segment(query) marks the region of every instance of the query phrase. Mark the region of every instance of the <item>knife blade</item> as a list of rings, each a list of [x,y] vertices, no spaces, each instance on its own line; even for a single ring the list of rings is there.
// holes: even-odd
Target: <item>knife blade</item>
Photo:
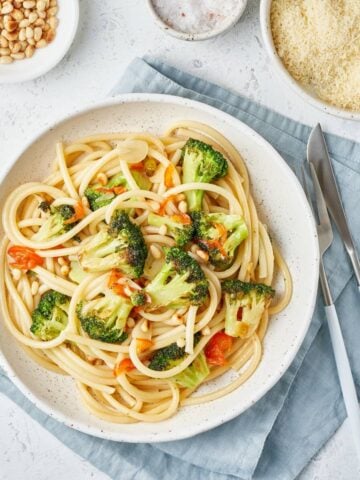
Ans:
[[[327,206],[339,232],[351,261],[359,289],[360,291],[360,264],[358,255],[349,228],[334,172],[333,168],[324,137],[320,124],[318,124],[312,131],[309,138],[307,146],[307,160],[314,165],[318,178]]]

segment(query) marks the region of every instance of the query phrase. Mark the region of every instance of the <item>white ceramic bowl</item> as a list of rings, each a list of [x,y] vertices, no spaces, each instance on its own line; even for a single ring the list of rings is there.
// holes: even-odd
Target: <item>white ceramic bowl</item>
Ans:
[[[267,52],[271,60],[275,70],[279,77],[286,83],[305,101],[324,112],[347,119],[360,121],[360,112],[354,112],[336,107],[329,104],[320,99],[314,92],[302,85],[294,79],[286,69],[276,51],[273,41],[270,22],[270,13],[272,0],[261,0],[260,7],[260,22],[263,41]]]
[[[294,290],[291,302],[287,309],[272,318],[265,338],[263,358],[258,368],[250,379],[234,392],[213,402],[182,408],[177,415],[161,423],[120,425],[107,423],[92,416],[80,404],[74,383],[71,378],[46,371],[33,362],[17,344],[5,328],[0,318],[0,361],[11,379],[32,402],[45,412],[68,426],[96,436],[119,441],[138,442],[169,441],[188,437],[217,426],[237,416],[256,402],[276,383],[287,369],[299,349],[311,320],[316,297],[318,274],[318,242],[312,215],[301,187],[293,173],[280,156],[263,138],[238,120],[212,107],[183,98],[162,95],[140,94],[131,94],[118,97],[96,105],[74,114],[35,137],[33,141],[24,147],[23,153],[13,162],[13,166],[3,176],[0,191],[0,206],[11,191],[24,182],[39,181],[48,175],[56,141],[65,141],[89,134],[110,131],[150,131],[160,135],[172,122],[189,119],[207,123],[225,135],[241,153],[246,160],[252,183],[252,190],[262,218],[268,226],[287,261],[293,278]],[[222,385],[233,377],[234,373],[229,372],[209,386],[202,387],[202,391]]]
[[[164,31],[170,35],[176,38],[187,41],[195,41],[206,40],[217,36],[225,32],[234,26],[238,21],[242,15],[244,11],[247,4],[247,0],[239,0],[239,4],[237,8],[233,11],[232,15],[217,28],[210,30],[206,32],[196,33],[188,33],[177,30],[168,25],[158,14],[154,8],[152,0],[147,0],[148,7],[154,19],[156,24]]]
[[[59,9],[57,15],[59,22],[56,31],[56,35],[53,41],[45,47],[40,49],[36,49],[33,56],[27,59],[16,61],[10,64],[0,65],[0,83],[14,83],[27,81],[38,77],[46,73],[58,64],[67,52],[71,45],[75,36],[79,20],[79,4],[78,0],[58,0],[58,5]]]

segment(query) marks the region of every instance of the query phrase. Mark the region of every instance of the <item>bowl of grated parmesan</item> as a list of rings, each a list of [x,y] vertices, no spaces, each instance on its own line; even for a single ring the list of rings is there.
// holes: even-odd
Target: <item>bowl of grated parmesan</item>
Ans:
[[[288,84],[306,101],[326,112],[347,119],[360,121],[360,0],[261,0],[260,9],[260,19],[263,41],[277,73]]]
[[[244,11],[248,0],[147,0],[150,11],[157,25],[165,32],[179,39],[188,41],[203,40],[212,38],[225,32],[237,23]]]

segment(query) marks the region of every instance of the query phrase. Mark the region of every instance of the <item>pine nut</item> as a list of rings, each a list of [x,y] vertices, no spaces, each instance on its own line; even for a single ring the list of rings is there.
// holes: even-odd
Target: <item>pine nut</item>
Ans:
[[[36,4],[34,0],[25,0],[23,3],[23,8],[27,9],[31,9],[35,7]]]
[[[149,328],[148,325],[148,321],[146,320],[145,319],[141,326],[140,329],[141,327],[141,331],[145,333],[148,332]]]
[[[20,279],[21,275],[21,273],[22,273],[20,269],[14,268],[12,270],[11,269],[12,275],[15,281],[18,281]],[[1,60],[0,58],[0,62],[1,64]]]
[[[181,193],[176,196],[176,200],[179,202],[186,199],[186,198],[185,194]]]
[[[57,0],[50,0],[50,2],[49,6],[52,7],[57,6]]]
[[[206,252],[200,249],[197,249],[196,253],[200,259],[206,262],[209,260],[209,254]]]
[[[108,181],[108,178],[105,173],[101,172],[96,176],[96,181],[102,185],[106,185]]]
[[[46,39],[48,43],[52,42],[55,37],[55,33],[54,30],[50,29],[46,32],[45,36],[45,40]]]
[[[45,26],[45,21],[43,19],[39,18],[35,21],[34,25],[36,26],[40,26],[41,27]]]
[[[24,41],[25,41],[26,37],[26,32],[25,28],[22,28],[19,33],[19,36],[18,37],[21,42]]]
[[[44,23],[46,24],[43,26],[43,31],[46,32],[50,30],[50,25],[48,23]]]
[[[34,38],[29,38],[31,39],[27,39],[27,43],[32,46],[35,46],[35,42]]]
[[[46,18],[46,12],[44,11],[38,11],[38,14],[39,18],[44,19]]]
[[[18,42],[14,44],[12,50],[11,48],[11,53],[15,54],[19,52],[20,52],[21,48],[21,44]]]
[[[49,18],[50,17],[55,16],[58,10],[57,6],[56,6],[49,8],[46,13],[47,13],[47,17]]]
[[[160,204],[158,202],[154,201],[150,201],[148,202],[150,207],[153,211],[158,212],[160,209]]]
[[[25,17],[20,9],[14,9],[11,13],[12,18],[16,20],[16,21],[20,21]]]
[[[42,28],[40,27],[35,27],[34,32],[34,39],[36,42],[40,40],[42,36]]]
[[[34,37],[34,32],[33,28],[29,26],[30,27],[26,27],[26,38],[29,39]]]
[[[6,56],[10,54],[11,52],[9,48],[0,48],[0,56]]]
[[[150,246],[150,252],[152,256],[156,259],[160,259],[162,255],[162,253],[158,246],[153,244],[151,245]]]
[[[0,47],[3,48],[7,48],[8,46],[8,40],[4,37],[1,35],[0,38]]]
[[[185,345],[185,339],[183,338],[179,338],[176,342],[178,347],[181,348],[183,348]]]
[[[31,10],[27,9],[25,10],[24,11],[24,15],[27,19],[28,18],[31,12]]]
[[[33,296],[37,294],[39,289],[39,283],[36,281],[34,281],[31,286],[31,292]]]
[[[81,201],[83,206],[85,207],[83,208],[88,208],[90,207],[89,202],[86,196],[82,197]]]
[[[28,18],[28,19],[30,23],[31,24],[35,22],[38,18],[38,14],[35,12],[31,12]]]
[[[131,317],[129,317],[127,321],[127,325],[129,328],[133,328],[135,325],[135,320]]]
[[[13,3],[15,9],[20,9],[22,6],[22,0],[14,0]]]
[[[55,31],[58,24],[58,21],[56,17],[54,16],[52,18],[51,16],[49,20],[48,21],[49,26],[50,24],[51,29]]]
[[[5,30],[2,30],[1,35],[6,38],[6,39],[10,41],[14,41],[18,39],[18,35],[17,32],[13,32],[11,33]]]
[[[167,233],[167,226],[165,225],[161,225],[159,229],[159,234],[162,235],[166,235]]]
[[[183,200],[178,204],[178,208],[181,213],[186,213],[187,211],[187,203]]]
[[[201,331],[201,333],[203,336],[207,336],[211,334],[211,331],[209,327],[208,326],[204,327]]]
[[[25,54],[26,58],[31,58],[33,56],[34,52],[34,47],[30,45],[28,45],[25,49]]]
[[[4,15],[12,12],[14,8],[12,4],[9,2],[4,2],[2,6],[1,11],[0,13]]]
[[[10,20],[4,23],[4,24],[6,31],[10,32],[11,33],[17,30],[18,26],[18,22],[15,20]]]
[[[58,257],[58,258],[57,260],[60,266],[66,265],[66,262],[64,258],[62,257]]]
[[[68,266],[67,265],[63,265],[60,270],[62,275],[66,276],[68,275],[70,270]]]
[[[19,22],[19,27],[21,28],[25,28],[29,26],[30,24],[29,20],[28,19],[24,19]]]
[[[131,290],[127,285],[124,289],[125,296],[126,294],[129,298],[132,294],[132,291]]]
[[[21,52],[17,53],[12,53],[11,56],[14,60],[20,60],[25,58],[25,54],[24,52]]]
[[[40,11],[44,11],[46,8],[46,2],[43,0],[38,0],[36,6],[37,10],[40,12]]]
[[[0,64],[9,64],[13,62],[13,58],[9,56],[3,56],[1,57],[0,58]]]

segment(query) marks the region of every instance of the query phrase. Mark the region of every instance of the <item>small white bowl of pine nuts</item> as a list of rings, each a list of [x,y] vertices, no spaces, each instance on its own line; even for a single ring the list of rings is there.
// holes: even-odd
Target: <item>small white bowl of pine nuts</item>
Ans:
[[[27,81],[43,75],[60,62],[70,47],[77,29],[79,18],[79,5],[78,0],[0,0],[0,83],[13,83]]]

